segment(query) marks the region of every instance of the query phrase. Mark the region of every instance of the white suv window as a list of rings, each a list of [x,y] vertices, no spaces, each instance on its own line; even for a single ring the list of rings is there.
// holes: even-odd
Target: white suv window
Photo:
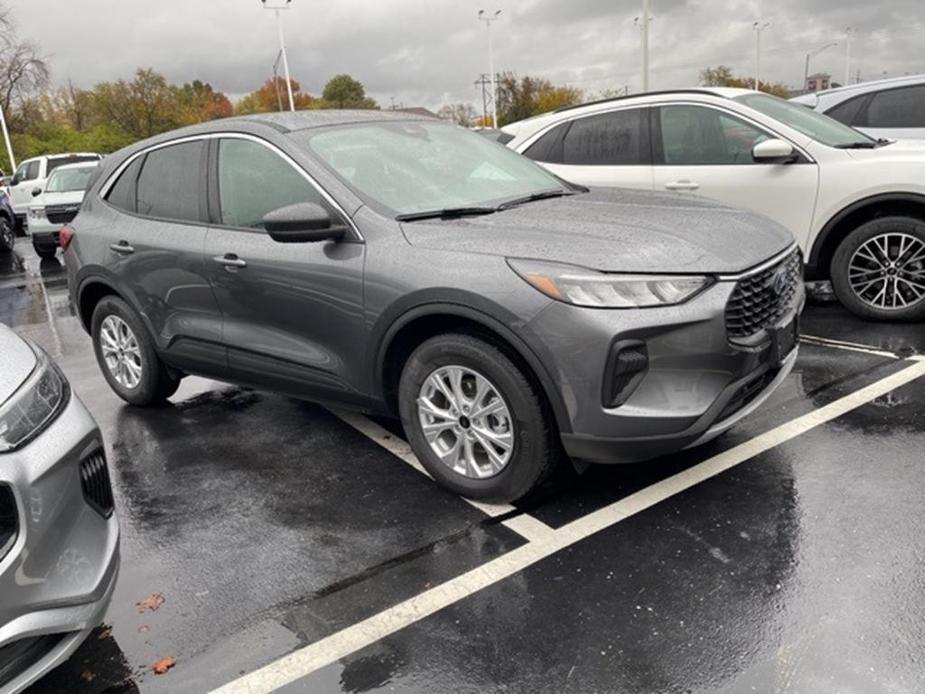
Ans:
[[[663,163],[670,165],[731,165],[754,164],[752,152],[755,145],[770,138],[767,133],[746,122],[713,108],[689,105],[660,106],[659,117]]]

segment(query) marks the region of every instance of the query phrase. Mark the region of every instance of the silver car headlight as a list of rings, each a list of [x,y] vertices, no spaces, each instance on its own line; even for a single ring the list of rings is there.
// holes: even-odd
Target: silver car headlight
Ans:
[[[34,348],[37,360],[36,367],[22,386],[5,402],[0,407],[0,453],[14,450],[23,446],[34,438],[54,420],[63,408],[69,398],[69,388],[66,378],[42,349]]]
[[[607,273],[570,265],[530,260],[508,259],[508,263],[517,274],[539,291],[554,299],[577,306],[607,308],[638,308],[676,305],[686,301],[702,291],[713,283],[712,278],[702,275],[654,275]]]

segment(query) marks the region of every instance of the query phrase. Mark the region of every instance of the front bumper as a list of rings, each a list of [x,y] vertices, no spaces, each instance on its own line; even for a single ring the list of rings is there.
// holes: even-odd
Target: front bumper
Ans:
[[[24,688],[67,658],[102,620],[111,597],[119,569],[119,529],[114,513],[106,517],[88,503],[81,485],[80,463],[103,449],[97,425],[74,394],[59,416],[42,434],[23,449],[0,456],[0,484],[12,492],[17,524],[15,539],[0,559],[0,658],[22,656],[22,644],[43,642],[39,637],[55,635],[56,639],[45,639],[46,647],[33,649],[29,658],[19,659],[16,671],[6,672],[0,690]]]
[[[679,306],[633,310],[584,309],[555,301],[526,326],[553,357],[546,367],[555,375],[569,420],[569,429],[560,434],[566,451],[574,459],[604,463],[640,462],[705,442],[722,433],[765,401],[784,380],[796,362],[796,348],[778,362],[772,358],[770,341],[746,348],[732,344],[727,336],[725,310],[736,282],[720,281],[690,301]],[[612,345],[627,342],[642,342],[647,350],[648,368],[626,399],[616,406],[607,406],[603,394]],[[783,323],[796,319],[806,299],[801,285],[789,313],[782,319]]]

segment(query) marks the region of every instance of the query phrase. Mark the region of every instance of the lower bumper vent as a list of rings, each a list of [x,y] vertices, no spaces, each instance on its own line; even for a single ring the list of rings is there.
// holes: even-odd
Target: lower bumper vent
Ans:
[[[108,518],[112,513],[114,509],[113,495],[105,458],[102,451],[98,451],[81,462],[80,467],[81,485],[84,497],[88,504],[103,516]]]

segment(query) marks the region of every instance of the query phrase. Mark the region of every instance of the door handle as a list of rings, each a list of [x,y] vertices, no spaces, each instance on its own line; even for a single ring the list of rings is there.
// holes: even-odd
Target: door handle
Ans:
[[[247,266],[246,261],[240,258],[235,254],[231,253],[220,256],[215,256],[212,260],[226,267],[226,269],[233,270],[239,268],[243,268]]]
[[[689,180],[680,180],[666,183],[664,187],[669,190],[676,191],[693,191],[699,189],[699,184]]]
[[[110,249],[115,252],[121,254],[129,254],[134,253],[135,249],[124,240],[121,240],[117,243],[111,244]]]

